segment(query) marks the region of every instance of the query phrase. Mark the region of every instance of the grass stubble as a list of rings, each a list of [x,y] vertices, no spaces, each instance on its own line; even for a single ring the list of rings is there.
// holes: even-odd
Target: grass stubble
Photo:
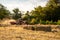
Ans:
[[[0,40],[60,40],[60,31],[56,32],[49,32],[39,31],[35,31],[23,29],[23,27],[18,26],[14,25],[12,26],[4,27],[0,27]]]

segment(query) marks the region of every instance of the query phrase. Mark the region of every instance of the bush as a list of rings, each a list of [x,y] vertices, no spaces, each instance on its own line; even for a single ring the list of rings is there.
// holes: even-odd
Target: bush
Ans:
[[[58,20],[57,25],[60,25],[60,20]]]
[[[46,24],[52,24],[56,25],[58,23],[56,22],[50,21],[46,21]]]
[[[54,25],[57,25],[57,22],[53,22]]]
[[[50,24],[53,24],[53,21],[50,21]]]
[[[55,24],[60,24],[60,22],[56,23],[58,22],[48,21],[44,21],[40,20],[40,24],[52,24],[57,25]]]
[[[51,21],[46,21],[46,24],[53,24],[53,22]]]
[[[44,21],[40,20],[40,24],[46,24],[46,21]]]
[[[37,23],[36,19],[33,18],[30,23],[31,24],[37,24]]]

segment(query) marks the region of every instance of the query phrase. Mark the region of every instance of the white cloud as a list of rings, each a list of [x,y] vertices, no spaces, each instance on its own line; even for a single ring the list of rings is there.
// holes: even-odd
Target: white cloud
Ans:
[[[19,10],[28,11],[26,10],[31,11],[33,8],[34,10],[34,7],[41,5],[41,6],[45,6],[46,2],[45,0],[25,0],[27,1],[23,0],[4,0],[6,1],[1,1],[0,3],[1,3],[7,7],[11,12],[13,10],[11,9],[17,8],[21,9]]]
[[[32,6],[34,5],[29,3],[29,2],[25,3],[21,3],[17,4],[19,3],[15,3],[11,4],[13,3],[4,5],[7,6],[7,7],[10,11],[15,8],[18,8],[23,11],[28,11],[32,10],[34,6]]]

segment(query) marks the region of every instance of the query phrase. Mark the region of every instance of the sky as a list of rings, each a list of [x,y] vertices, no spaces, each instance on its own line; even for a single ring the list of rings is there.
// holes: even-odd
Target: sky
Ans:
[[[41,6],[45,6],[47,2],[47,0],[0,0],[0,4],[5,5],[3,6],[7,7],[7,10],[8,8],[11,12],[14,8],[18,8],[22,11],[30,11],[34,9],[34,7]]]

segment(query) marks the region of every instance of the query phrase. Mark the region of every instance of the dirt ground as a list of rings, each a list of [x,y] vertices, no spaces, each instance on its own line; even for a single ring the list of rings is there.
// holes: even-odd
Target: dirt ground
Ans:
[[[60,31],[56,32],[49,32],[39,31],[35,31],[23,29],[23,27],[14,25],[10,26],[4,27],[0,27],[0,40],[60,40]]]

